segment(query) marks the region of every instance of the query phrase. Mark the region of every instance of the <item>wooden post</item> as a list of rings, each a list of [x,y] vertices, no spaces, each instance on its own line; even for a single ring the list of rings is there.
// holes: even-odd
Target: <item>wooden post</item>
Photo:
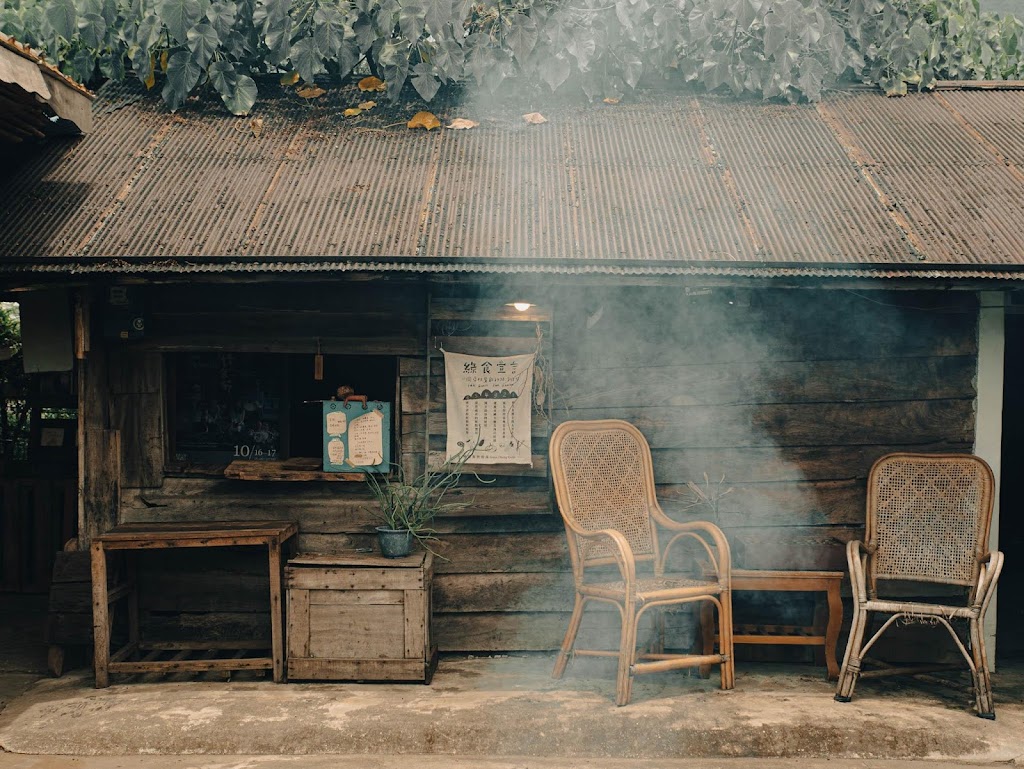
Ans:
[[[281,683],[285,681],[285,657],[282,612],[282,544],[280,539],[276,538],[268,544],[269,554],[270,610],[272,643],[273,679],[275,683]]]
[[[120,504],[121,448],[119,430],[87,429],[83,430],[83,439],[79,449],[81,457],[80,493],[79,498],[79,542],[90,542],[94,536],[105,532],[116,525]]]
[[[92,543],[91,548],[91,567],[92,589],[95,688],[103,688],[109,685],[108,669],[110,649],[109,599],[107,585],[107,570],[105,549],[101,543]]]

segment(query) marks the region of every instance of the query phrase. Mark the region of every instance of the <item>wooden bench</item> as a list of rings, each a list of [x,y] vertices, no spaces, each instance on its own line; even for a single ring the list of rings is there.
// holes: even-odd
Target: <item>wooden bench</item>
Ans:
[[[282,609],[282,545],[298,531],[295,522],[265,521],[257,522],[142,523],[119,525],[92,540],[91,549],[95,681],[96,689],[108,686],[110,673],[154,673],[250,670],[272,670],[275,683],[285,681],[285,657]],[[140,640],[137,584],[133,559],[126,559],[126,579],[118,585],[108,585],[107,556],[110,551],[136,551],[172,548],[250,546],[267,547],[270,584],[271,655],[251,657],[247,654],[256,648],[251,640],[143,644]],[[128,639],[126,645],[111,653],[111,605],[122,600],[127,601]],[[157,660],[160,652],[175,651],[171,660]],[[132,658],[140,652],[148,652],[141,661]],[[187,658],[194,652],[202,653],[199,659]]]
[[[732,591],[822,592],[827,594],[827,618],[823,623],[816,612],[815,625],[795,627],[734,625],[733,644],[765,644],[804,645],[822,647],[829,680],[837,679],[839,674],[836,652],[842,621],[843,610],[840,593],[840,589],[844,573],[840,571],[802,571],[733,569],[732,574]],[[701,613],[701,630],[704,653],[710,653],[718,639],[714,613],[710,604],[704,603]]]

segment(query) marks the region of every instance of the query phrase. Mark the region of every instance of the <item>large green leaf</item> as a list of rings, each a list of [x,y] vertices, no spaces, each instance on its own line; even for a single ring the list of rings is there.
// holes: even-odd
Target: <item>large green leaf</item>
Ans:
[[[440,86],[440,81],[434,76],[432,66],[422,61],[413,68],[412,77],[412,84],[420,97],[429,102],[434,97]]]
[[[345,18],[336,7],[322,7],[314,14],[314,39],[317,48],[325,57],[334,58],[340,49],[344,40]]]
[[[312,83],[317,75],[325,72],[324,57],[312,37],[304,37],[292,44],[290,58],[292,67],[307,83]]]
[[[212,59],[220,44],[220,40],[214,27],[207,22],[203,22],[188,30],[187,35],[188,47],[200,67],[206,67]]]
[[[533,51],[537,43],[539,34],[534,20],[530,17],[520,13],[515,15],[510,22],[510,29],[506,32],[504,42],[519,63],[525,62]]]
[[[186,44],[188,30],[196,24],[202,15],[199,0],[159,0],[159,14],[168,31],[173,39],[180,44]]]
[[[246,75],[238,75],[233,65],[224,61],[220,61],[212,63],[208,70],[211,84],[221,97],[224,104],[234,115],[244,115],[249,113],[254,105],[257,97],[257,87],[254,81]]]
[[[568,60],[563,57],[553,56],[545,59],[539,66],[539,73],[541,78],[550,88],[553,91],[557,90],[569,77],[571,70]]]
[[[398,16],[398,22],[402,35],[407,39],[414,42],[419,40],[423,32],[425,23],[425,8],[419,0],[411,0],[401,4]]]
[[[425,7],[424,19],[427,27],[432,35],[438,35],[442,33],[447,25],[454,22],[452,14],[452,0],[423,0]]]
[[[107,25],[103,16],[94,12],[87,12],[78,20],[79,33],[84,44],[89,48],[95,50],[99,50],[105,46],[105,38],[107,29]]]
[[[45,6],[45,17],[56,33],[67,40],[71,40],[78,29],[78,22],[77,11],[74,0],[51,0]]]
[[[198,82],[203,70],[188,51],[179,51],[169,58],[166,83],[162,91],[162,96],[172,111],[178,110],[188,95]]]

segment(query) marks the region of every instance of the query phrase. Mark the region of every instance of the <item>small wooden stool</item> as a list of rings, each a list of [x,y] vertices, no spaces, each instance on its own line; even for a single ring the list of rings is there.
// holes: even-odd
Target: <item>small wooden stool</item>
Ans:
[[[827,594],[827,621],[823,625],[816,611],[815,625],[810,627],[788,628],[781,634],[777,626],[734,626],[734,644],[771,644],[821,646],[823,650],[829,679],[837,679],[839,674],[836,652],[842,621],[843,610],[840,593],[840,588],[844,573],[840,571],[802,571],[733,569],[731,583],[732,591],[822,592]],[[718,638],[714,613],[706,601],[701,608],[701,629],[704,654],[711,653]]]

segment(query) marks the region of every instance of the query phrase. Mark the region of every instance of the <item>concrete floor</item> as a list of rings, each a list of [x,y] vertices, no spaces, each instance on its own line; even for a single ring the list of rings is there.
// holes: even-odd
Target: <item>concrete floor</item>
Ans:
[[[740,663],[735,691],[723,692],[710,680],[678,672],[638,678],[632,704],[620,709],[613,704],[613,671],[605,659],[578,659],[560,682],[549,678],[553,655],[443,656],[432,684],[289,683],[281,686],[256,677],[201,681],[181,675],[144,683],[120,678],[108,689],[95,690],[90,671],[82,668],[57,679],[45,677],[43,652],[30,619],[0,629],[0,769],[281,769],[291,766],[440,769],[444,767],[563,769],[737,769],[741,766],[776,769],[786,766],[875,769],[924,761],[933,768],[965,762],[1024,765],[1024,665],[1004,666],[994,675],[997,721],[976,718],[964,676],[949,687],[936,679],[894,679],[861,682],[852,704],[835,703],[822,667],[796,664]]]

